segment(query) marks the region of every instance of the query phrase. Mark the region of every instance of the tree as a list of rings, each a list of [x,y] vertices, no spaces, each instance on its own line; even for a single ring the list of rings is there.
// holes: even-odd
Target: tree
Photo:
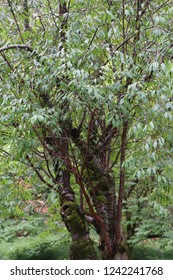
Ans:
[[[99,248],[103,259],[127,259],[126,241],[122,228],[124,200],[133,192],[134,186],[143,185],[144,191],[147,186],[140,181],[146,176],[149,183],[160,181],[163,165],[159,166],[156,161],[164,152],[168,154],[165,132],[161,135],[162,128],[168,129],[172,118],[172,58],[171,1],[158,1],[138,0],[131,2],[125,0],[119,1],[64,1],[17,1],[13,3],[9,0],[2,3],[1,11],[3,44],[0,49],[1,59],[1,135],[5,135],[0,142],[14,158],[30,166],[42,182],[59,193],[61,216],[72,238],[70,255],[71,259],[96,259],[93,243],[89,235],[89,223],[93,226],[99,237]]]

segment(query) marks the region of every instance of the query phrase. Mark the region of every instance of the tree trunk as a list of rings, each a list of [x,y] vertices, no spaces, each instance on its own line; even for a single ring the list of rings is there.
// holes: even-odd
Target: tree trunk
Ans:
[[[71,189],[60,188],[59,190],[61,207],[60,212],[63,220],[71,236],[72,241],[70,247],[70,251],[69,255],[71,260],[93,260],[97,259],[97,258],[93,243],[89,236],[89,233],[87,223],[85,217],[74,200],[74,196],[72,191],[69,190]]]
[[[69,156],[69,152],[68,141],[65,131],[61,136],[60,143],[59,143],[61,154],[61,158],[64,159],[64,166],[59,171],[61,176],[56,176],[60,181],[61,185],[59,187],[60,207],[61,205],[60,213],[67,229],[69,231],[72,241],[70,247],[70,251],[69,255],[70,259],[74,260],[78,260],[97,259],[96,255],[94,245],[89,236],[88,225],[84,216],[75,200],[75,196],[70,184],[70,173],[66,166],[66,160]]]
[[[84,180],[86,183],[87,190],[90,196],[90,198],[93,203],[94,208],[96,211],[96,218],[94,215],[92,219],[96,219],[94,224],[100,240],[99,248],[103,259],[113,259],[114,243],[115,219],[115,207],[116,203],[115,188],[115,181],[113,177],[102,167],[97,157],[90,148],[86,145],[85,141],[81,140],[78,132],[72,130],[71,136],[75,144],[81,152],[82,156],[85,160],[85,165]]]

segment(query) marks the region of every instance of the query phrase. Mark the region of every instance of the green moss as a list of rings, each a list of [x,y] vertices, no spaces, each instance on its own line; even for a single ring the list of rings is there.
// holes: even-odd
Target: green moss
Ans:
[[[66,201],[61,208],[61,214],[66,225],[68,229],[72,234],[73,236],[73,232],[75,235],[77,231],[79,235],[87,233],[86,232],[86,223],[84,215],[81,213],[76,203],[72,201]]]
[[[80,210],[76,203],[72,201],[65,201],[62,206],[61,209],[61,215],[72,238],[72,242],[70,248],[70,259],[82,260],[83,259],[96,259],[96,254],[94,249],[94,245],[89,236],[88,232],[87,223],[83,214]]]
[[[101,194],[97,196],[97,200],[99,204],[100,203],[105,204],[106,202],[106,196],[103,194]]]
[[[95,251],[94,249],[93,251],[93,243],[90,239],[86,239],[86,237],[80,237],[79,239],[75,240],[73,240],[71,245],[70,248],[70,259],[81,260],[87,259],[89,260],[93,260],[97,259],[97,257]]]

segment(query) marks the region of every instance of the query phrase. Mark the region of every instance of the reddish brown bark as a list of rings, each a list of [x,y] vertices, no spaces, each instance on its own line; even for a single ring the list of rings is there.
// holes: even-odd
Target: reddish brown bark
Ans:
[[[116,246],[121,242],[122,238],[121,226],[122,218],[123,200],[124,196],[124,192],[125,174],[125,169],[124,164],[126,153],[126,143],[127,139],[128,123],[127,121],[124,121],[123,130],[121,140],[121,149],[120,168],[120,175],[119,190],[118,201],[116,214],[115,237],[115,242]]]

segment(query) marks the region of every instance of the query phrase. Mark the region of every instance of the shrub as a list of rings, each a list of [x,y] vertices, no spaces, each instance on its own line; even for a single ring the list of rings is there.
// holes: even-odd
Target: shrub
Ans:
[[[19,260],[54,260],[52,259],[59,260],[68,259],[69,244],[68,239],[65,237],[59,241],[57,236],[55,235],[50,235],[46,237],[39,237],[41,236],[33,237],[29,237],[19,239],[12,243],[1,243],[0,246],[0,259]]]

